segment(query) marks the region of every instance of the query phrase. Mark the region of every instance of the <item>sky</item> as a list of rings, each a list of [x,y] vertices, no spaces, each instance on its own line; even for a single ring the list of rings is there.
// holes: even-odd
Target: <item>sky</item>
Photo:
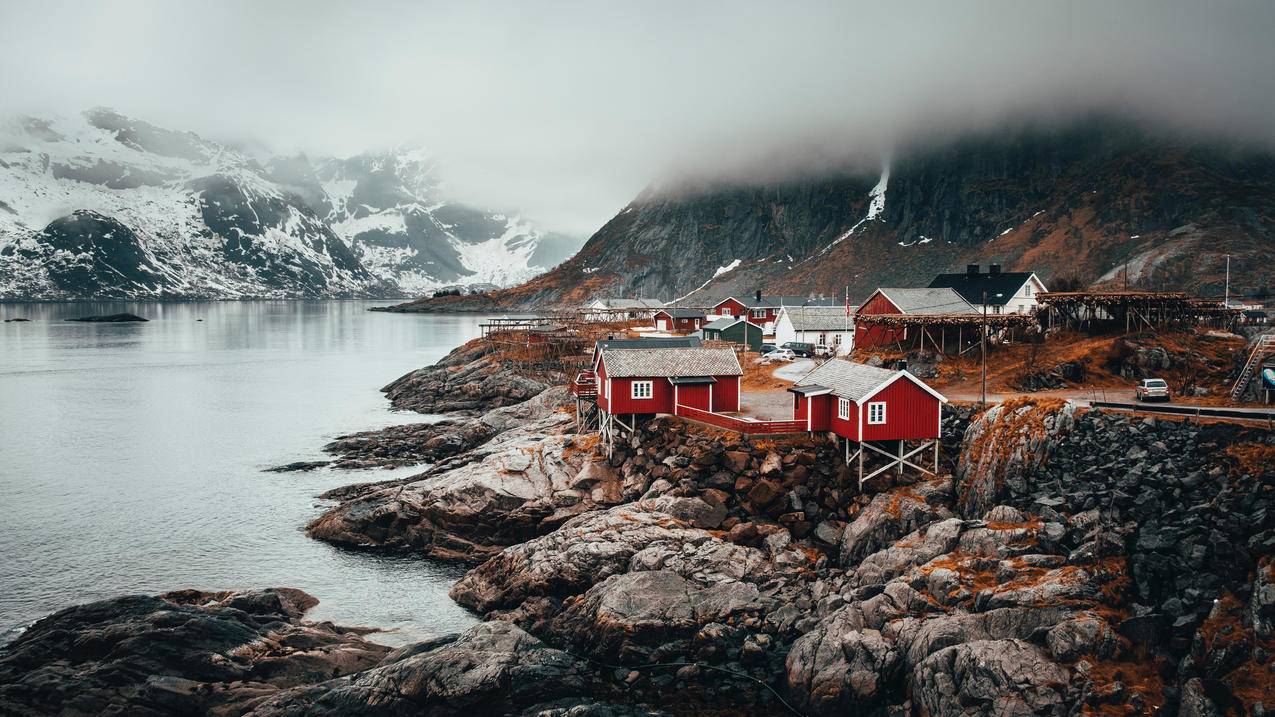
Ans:
[[[571,2],[278,1],[0,0],[0,113],[67,114],[102,105],[163,126],[197,132],[218,140],[264,144],[276,151],[342,156],[407,144],[425,147],[440,159],[451,195],[482,206],[515,210],[550,228],[587,237],[646,186],[691,177],[699,181],[764,181],[846,167],[868,168],[908,144],[986,131],[1020,120],[1061,120],[1095,111],[1117,114],[1212,138],[1275,147],[1275,2],[1084,1],[1052,2],[665,2],[658,0]]]

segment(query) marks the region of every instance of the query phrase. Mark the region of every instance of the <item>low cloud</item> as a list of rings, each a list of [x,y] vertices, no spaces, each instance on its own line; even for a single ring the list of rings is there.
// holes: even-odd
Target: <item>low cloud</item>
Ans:
[[[344,154],[408,143],[427,145],[443,161],[452,194],[476,203],[521,211],[555,228],[589,234],[650,182],[669,177],[745,181],[848,166],[869,168],[894,147],[1023,120],[1057,121],[1102,111],[1208,137],[1275,147],[1275,3],[1103,2],[764,3],[760,2],[516,2],[432,3],[410,2],[10,2],[0,5],[0,71],[7,81],[2,100],[14,112],[71,112],[103,104],[160,124],[228,140],[263,142],[281,151]]]

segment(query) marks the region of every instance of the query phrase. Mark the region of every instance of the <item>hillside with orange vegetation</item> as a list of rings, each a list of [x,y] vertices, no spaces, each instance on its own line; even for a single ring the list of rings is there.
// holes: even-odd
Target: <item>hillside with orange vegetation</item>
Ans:
[[[1032,374],[1046,374],[1068,364],[1067,372],[1082,378],[1062,379],[1057,388],[1082,389],[1131,389],[1139,378],[1157,377],[1167,380],[1176,397],[1207,402],[1226,401],[1236,371],[1244,356],[1245,340],[1237,335],[1202,331],[1189,331],[1125,336],[1090,336],[1074,333],[1053,333],[1042,343],[1019,343],[988,346],[988,391],[992,393],[1014,393],[1029,389],[1024,383]],[[933,385],[956,392],[980,390],[981,355],[976,349],[962,356],[939,360],[935,367],[936,375],[925,379]],[[895,350],[861,349],[855,351],[854,358],[861,361],[876,357],[885,361],[910,359],[915,363],[920,357]],[[1198,390],[1208,392],[1200,396],[1191,395]]]

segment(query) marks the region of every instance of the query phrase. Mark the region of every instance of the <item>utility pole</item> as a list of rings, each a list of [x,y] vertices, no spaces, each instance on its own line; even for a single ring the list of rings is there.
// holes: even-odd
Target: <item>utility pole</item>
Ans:
[[[981,392],[980,405],[986,405],[986,399],[987,365],[986,357],[987,311],[987,291],[983,289],[982,296],[982,307],[983,319],[980,339],[982,359],[981,374]]]
[[[1230,257],[1228,253],[1226,256],[1226,274],[1224,296],[1224,307],[1229,309],[1229,273]]]

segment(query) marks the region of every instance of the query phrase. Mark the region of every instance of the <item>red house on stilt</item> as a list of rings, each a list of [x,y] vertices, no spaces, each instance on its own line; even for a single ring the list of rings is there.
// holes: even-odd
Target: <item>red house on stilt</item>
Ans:
[[[711,413],[739,411],[742,369],[733,349],[696,347],[637,349],[604,349],[600,351],[596,372],[598,418],[603,439],[610,445],[617,427],[631,433],[636,430],[636,416],[658,414],[677,414],[680,406]]]
[[[846,461],[858,460],[860,484],[893,467],[901,474],[905,466],[930,474],[937,473],[942,404],[948,400],[907,371],[885,369],[834,358],[819,366],[789,390],[794,394],[794,419],[806,420],[811,432],[830,432],[845,444]],[[865,451],[885,456],[889,461],[886,466],[864,475]],[[912,459],[927,448],[933,448],[933,468],[925,468],[918,464],[922,458]],[[914,444],[906,453],[905,444]]]

